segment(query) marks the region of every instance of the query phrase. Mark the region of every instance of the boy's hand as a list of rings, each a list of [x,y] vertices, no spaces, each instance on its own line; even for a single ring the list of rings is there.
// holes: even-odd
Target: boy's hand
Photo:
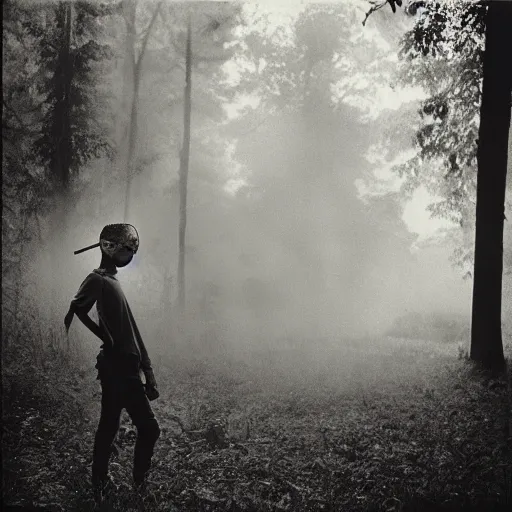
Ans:
[[[159,397],[159,393],[157,387],[157,383],[152,369],[147,369],[149,370],[144,370],[144,374],[146,379],[146,383],[145,388],[146,395],[150,401],[154,400]]]
[[[103,349],[105,353],[110,353],[112,350],[114,344],[112,339],[108,333],[103,329],[99,327],[98,330],[97,336],[99,337],[103,344],[101,348]]]
[[[153,387],[146,384],[145,388],[145,392],[148,399],[148,400],[152,401],[156,399],[160,396],[159,393],[159,392],[156,387]]]
[[[146,385],[148,386],[156,389],[158,386],[152,369],[147,369],[149,370],[144,370],[144,374],[146,379]]]
[[[73,319],[74,313],[71,311],[69,311],[66,315],[64,320],[65,330],[66,328],[66,333],[68,332]]]

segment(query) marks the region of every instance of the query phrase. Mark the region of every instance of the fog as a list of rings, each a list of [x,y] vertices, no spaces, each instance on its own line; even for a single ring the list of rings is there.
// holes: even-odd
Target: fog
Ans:
[[[179,195],[177,185],[179,160],[171,138],[171,127],[181,123],[181,107],[169,115],[169,125],[156,103],[159,89],[152,88],[150,79],[143,81],[139,117],[139,152],[144,162],[132,185],[132,200],[129,221],[138,229],[141,248],[130,265],[117,273],[152,358],[173,357],[178,353],[192,356],[217,354],[247,357],[249,353],[303,344],[315,351],[322,342],[335,345],[384,337],[396,319],[411,312],[452,314],[470,323],[471,280],[462,280],[462,271],[452,265],[453,238],[440,236],[418,244],[421,234],[410,231],[402,215],[408,202],[392,187],[378,194],[360,195],[355,181],[360,178],[377,187],[379,166],[367,158],[376,137],[392,114],[368,116],[353,96],[360,94],[360,105],[368,105],[370,93],[360,90],[332,113],[320,105],[307,113],[299,109],[266,114],[263,126],[246,134],[242,128],[225,129],[227,121],[205,120],[194,103],[194,93],[202,84],[199,77],[193,86],[192,142],[188,192],[188,215],[186,241],[186,311],[180,331],[176,306],[177,288]],[[67,211],[64,233],[48,222],[41,225],[44,250],[31,251],[26,255],[27,294],[50,325],[61,325],[71,299],[88,273],[99,266],[100,248],[74,256],[73,251],[97,242],[103,225],[123,221],[124,191],[122,158],[112,162],[105,159],[88,166],[71,209]],[[70,341],[91,360],[100,343],[75,319],[70,331]],[[377,13],[369,29],[388,40],[388,55],[396,54],[399,29],[390,32],[390,16]],[[406,127],[400,152],[413,147]],[[111,83],[117,93],[123,89],[118,76],[112,74]],[[417,108],[417,100],[410,100],[409,110]]]

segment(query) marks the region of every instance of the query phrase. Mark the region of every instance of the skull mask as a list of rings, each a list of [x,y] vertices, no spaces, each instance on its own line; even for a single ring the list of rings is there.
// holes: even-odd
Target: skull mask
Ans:
[[[114,224],[105,226],[100,235],[100,245],[102,252],[111,258],[118,267],[126,266],[132,260],[133,256],[137,251],[139,246],[139,238],[136,230],[131,224]]]

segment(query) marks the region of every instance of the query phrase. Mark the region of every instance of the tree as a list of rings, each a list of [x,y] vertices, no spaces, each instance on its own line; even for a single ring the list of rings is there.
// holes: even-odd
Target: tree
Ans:
[[[254,96],[259,100],[255,107],[249,108],[232,125],[233,138],[237,139],[237,158],[247,168],[246,185],[238,195],[246,201],[238,215],[250,236],[244,238],[244,260],[263,262],[256,266],[247,265],[251,287],[258,287],[258,296],[276,295],[273,306],[264,318],[271,324],[273,315],[296,320],[289,330],[318,336],[322,329],[343,327],[346,333],[369,320],[367,311],[378,304],[365,299],[382,286],[383,278],[371,283],[365,277],[368,271],[390,275],[390,269],[379,267],[376,256],[382,248],[390,255],[384,239],[372,223],[371,211],[359,200],[354,182],[368,168],[363,153],[369,142],[370,129],[361,120],[360,105],[364,78],[368,83],[368,96],[386,79],[386,51],[357,31],[357,11],[351,5],[308,5],[292,22],[267,23],[264,12],[259,12],[262,21],[248,25],[241,53],[239,88],[243,94]]]
[[[97,42],[99,31],[95,20],[104,13],[93,9],[85,2],[61,2],[46,7],[46,26],[31,27],[39,37],[38,45],[39,61],[43,78],[40,85],[41,94],[45,96],[45,113],[42,120],[41,137],[34,144],[42,166],[46,166],[50,172],[49,176],[59,197],[58,202],[63,203],[69,198],[71,180],[90,159],[108,153],[111,149],[105,129],[96,119],[96,115],[102,107],[101,96],[96,93],[96,76],[94,65],[109,57],[109,46]]]
[[[138,51],[136,41],[140,35],[136,32],[137,10],[137,3],[133,0],[124,0],[124,15],[127,31],[126,35],[127,57],[129,61],[129,68],[132,70],[131,79],[133,87],[129,121],[127,128],[128,134],[126,158],[126,182],[124,206],[124,222],[128,222],[131,191],[131,186],[135,170],[137,158],[138,132],[138,119],[139,101],[143,61],[150,36],[162,5],[162,1],[158,3],[152,12],[150,20],[147,26],[142,33],[142,42]]]
[[[420,124],[415,137],[418,151],[411,159],[396,167],[396,171],[404,180],[403,190],[409,192],[422,185],[439,199],[429,206],[432,216],[447,219],[459,226],[459,232],[452,234],[458,238],[462,237],[454,254],[454,261],[463,268],[467,276],[471,276],[473,263],[477,165],[477,149],[479,116],[474,107],[481,103],[482,67],[485,39],[485,6],[478,4],[447,3],[436,5],[430,3],[425,5],[422,16],[418,19],[414,27],[403,39],[401,51],[402,80],[405,84],[424,88],[428,97],[422,101],[420,112]],[[392,148],[394,132],[390,131],[385,140],[385,145]]]
[[[190,175],[189,187],[192,193],[191,208],[196,206],[197,196],[202,202],[208,193],[218,194],[222,187],[219,161],[223,156],[225,145],[218,137],[218,125],[223,123],[225,114],[221,103],[230,95],[229,88],[224,85],[221,65],[232,54],[223,46],[230,34],[229,19],[210,34],[207,29],[218,17],[222,21],[237,10],[232,4],[202,4],[200,9],[187,3],[163,3],[154,22],[143,56],[136,112],[137,133],[132,148],[133,154],[130,180],[132,192],[137,191],[129,200],[129,215],[138,218],[142,226],[148,214],[146,203],[147,193],[153,200],[151,211],[158,211],[161,217],[170,219],[168,236],[163,237],[157,222],[145,226],[145,242],[159,248],[154,255],[144,254],[144,278],[150,279],[157,289],[162,290],[162,300],[157,309],[168,319],[171,312],[170,298],[174,299],[178,255],[162,259],[161,254],[174,254],[179,232],[172,219],[178,220],[180,148],[183,144],[184,121],[184,83],[187,12],[193,12],[193,25],[194,57],[192,61],[194,80],[192,115],[194,122],[191,128],[192,151],[190,155]],[[126,128],[124,135],[118,133],[119,145],[119,164],[127,155],[127,142],[130,138],[132,102],[133,67],[129,40],[129,30],[125,30],[125,23],[122,17],[111,29],[117,39],[125,38],[113,67],[110,86],[116,99],[127,97],[123,108],[117,108],[119,127]],[[135,55],[141,55],[142,46],[155,12],[156,3],[138,3],[135,21],[136,25]],[[123,200],[126,196],[126,167],[111,175],[118,178],[110,183],[108,194],[119,193],[121,212],[111,202],[104,206],[114,215],[123,213]],[[155,175],[162,186],[155,185]],[[198,226],[194,218],[193,231]],[[127,4],[123,3],[127,17]],[[96,181],[97,172],[91,178]],[[203,192],[209,185],[210,191]]]
[[[191,16],[189,13],[189,18],[187,24],[187,34],[185,59],[186,63],[184,105],[184,128],[183,143],[180,153],[179,188],[180,192],[179,239],[178,283],[178,302],[180,313],[183,313],[185,308],[185,242],[187,211],[187,189],[190,154],[191,103],[192,73],[191,67],[192,65],[192,35]]]
[[[110,6],[96,6],[86,2],[32,3],[10,1],[4,3],[4,44],[3,137],[5,152],[3,156],[4,187],[3,195],[10,209],[3,225],[5,247],[11,261],[17,260],[8,278],[14,290],[29,286],[26,272],[16,271],[27,265],[35,254],[53,254],[52,272],[57,271],[66,239],[66,218],[71,209],[76,191],[83,187],[82,178],[84,168],[93,160],[103,155],[110,156],[112,149],[105,120],[106,109],[98,78],[102,66],[109,56],[109,48],[104,39],[102,17],[109,15]],[[21,304],[30,294],[18,295],[13,311],[15,315]],[[31,243],[35,251],[26,250]],[[52,296],[51,307],[57,308]],[[45,229],[49,230],[48,236],[43,236]]]
[[[512,42],[509,29],[512,22],[512,6],[506,2],[476,2],[451,6],[459,15],[454,19],[462,30],[452,35],[455,51],[464,53],[460,34],[471,34],[465,24],[479,28],[485,21],[485,51],[474,53],[467,68],[468,73],[476,74],[481,60],[483,81],[481,90],[473,81],[474,86],[463,91],[481,100],[477,147],[466,142],[458,145],[467,152],[453,151],[456,141],[452,139],[445,145],[431,144],[435,130],[443,131],[443,123],[449,112],[445,96],[441,95],[424,105],[423,112],[438,121],[427,125],[418,137],[424,154],[428,157],[437,156],[443,151],[447,152],[448,177],[454,176],[464,192],[471,194],[464,186],[468,179],[464,179],[464,168],[471,168],[476,157],[477,163],[475,229],[474,277],[471,340],[471,358],[489,369],[502,369],[504,361],[501,327],[501,305],[503,274],[503,229],[506,188],[508,137],[510,125],[510,97],[512,86],[512,73],[507,63]],[[414,31],[413,45],[425,56],[446,50],[445,30],[451,7],[435,2],[420,2],[427,13],[417,25],[418,29]],[[466,198],[460,194],[451,193],[463,203]]]
[[[475,114],[475,105],[480,105],[482,88],[482,65],[485,42],[485,24],[486,6],[479,3],[444,3],[439,5],[428,3],[424,5],[422,15],[402,40],[400,53],[401,82],[407,86],[421,86],[427,94],[415,119],[395,116],[394,120],[388,119],[386,132],[380,146],[381,151],[390,154],[399,150],[397,140],[403,139],[403,124],[413,126],[420,122],[415,135],[417,151],[410,159],[395,167],[395,171],[404,179],[403,191],[407,196],[422,185],[437,199],[428,207],[433,217],[447,219],[454,223],[454,228],[447,233],[456,245],[453,255],[453,262],[462,268],[465,278],[472,276],[474,260],[474,237],[476,205],[477,149],[479,122],[479,113]],[[512,267],[508,262],[512,256],[512,245],[504,244],[504,272],[511,273]],[[506,203],[507,210],[512,210],[512,197],[508,197]]]
[[[192,95],[192,71],[194,63],[221,63],[228,59],[231,53],[224,48],[224,42],[235,18],[239,12],[238,7],[232,8],[220,5],[214,7],[210,14],[207,9],[201,13],[203,18],[207,16],[207,21],[196,21],[197,16],[191,8],[185,10],[186,28],[186,34],[184,55],[185,61],[185,81],[183,115],[183,141],[179,151],[179,195],[180,199],[179,214],[179,236],[177,285],[178,289],[178,307],[181,316],[185,310],[185,268],[186,246],[185,242],[187,218],[187,194],[190,154],[191,130]],[[179,34],[171,34],[171,41],[178,54],[182,54],[182,41]],[[193,39],[196,44],[193,48]],[[175,13],[171,11],[171,15]]]
[[[476,217],[474,281],[470,357],[487,368],[501,370],[505,364],[503,350],[501,320],[503,266],[503,236],[509,131],[511,112],[512,70],[510,65],[512,44],[512,5],[508,2],[491,2],[486,16],[486,43],[483,66],[482,101],[480,111]]]
[[[37,239],[38,217],[44,210],[48,188],[44,175],[38,167],[33,145],[40,132],[41,115],[40,106],[42,100],[33,84],[37,79],[37,40],[25,26],[29,23],[37,23],[37,12],[22,8],[18,2],[8,1],[3,3],[3,92],[2,127],[2,293],[3,347],[8,348],[9,342],[17,340],[22,310],[22,291],[28,284],[24,273],[28,244],[33,238]]]

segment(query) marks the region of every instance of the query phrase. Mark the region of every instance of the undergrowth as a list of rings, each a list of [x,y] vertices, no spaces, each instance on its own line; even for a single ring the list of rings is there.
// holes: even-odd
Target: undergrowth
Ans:
[[[165,511],[321,511],[510,510],[512,482],[510,415],[510,394],[506,377],[490,378],[457,356],[456,345],[437,351],[428,345],[394,340],[374,340],[306,351],[291,349],[245,360],[194,360],[177,357],[157,365],[161,397],[152,404],[163,431],[156,448],[148,493],[142,500],[131,491],[130,478],[135,430],[125,414],[116,443],[117,451],[111,462],[111,472],[120,489],[104,505],[103,510],[126,512],[132,510]],[[99,388],[92,365],[80,366],[78,360],[53,354],[36,363],[14,366],[12,359],[4,369],[4,504],[42,507],[52,511],[89,511],[94,509],[89,482],[92,445],[99,412]],[[227,438],[225,446],[213,446],[200,434],[212,423],[220,425]]]

